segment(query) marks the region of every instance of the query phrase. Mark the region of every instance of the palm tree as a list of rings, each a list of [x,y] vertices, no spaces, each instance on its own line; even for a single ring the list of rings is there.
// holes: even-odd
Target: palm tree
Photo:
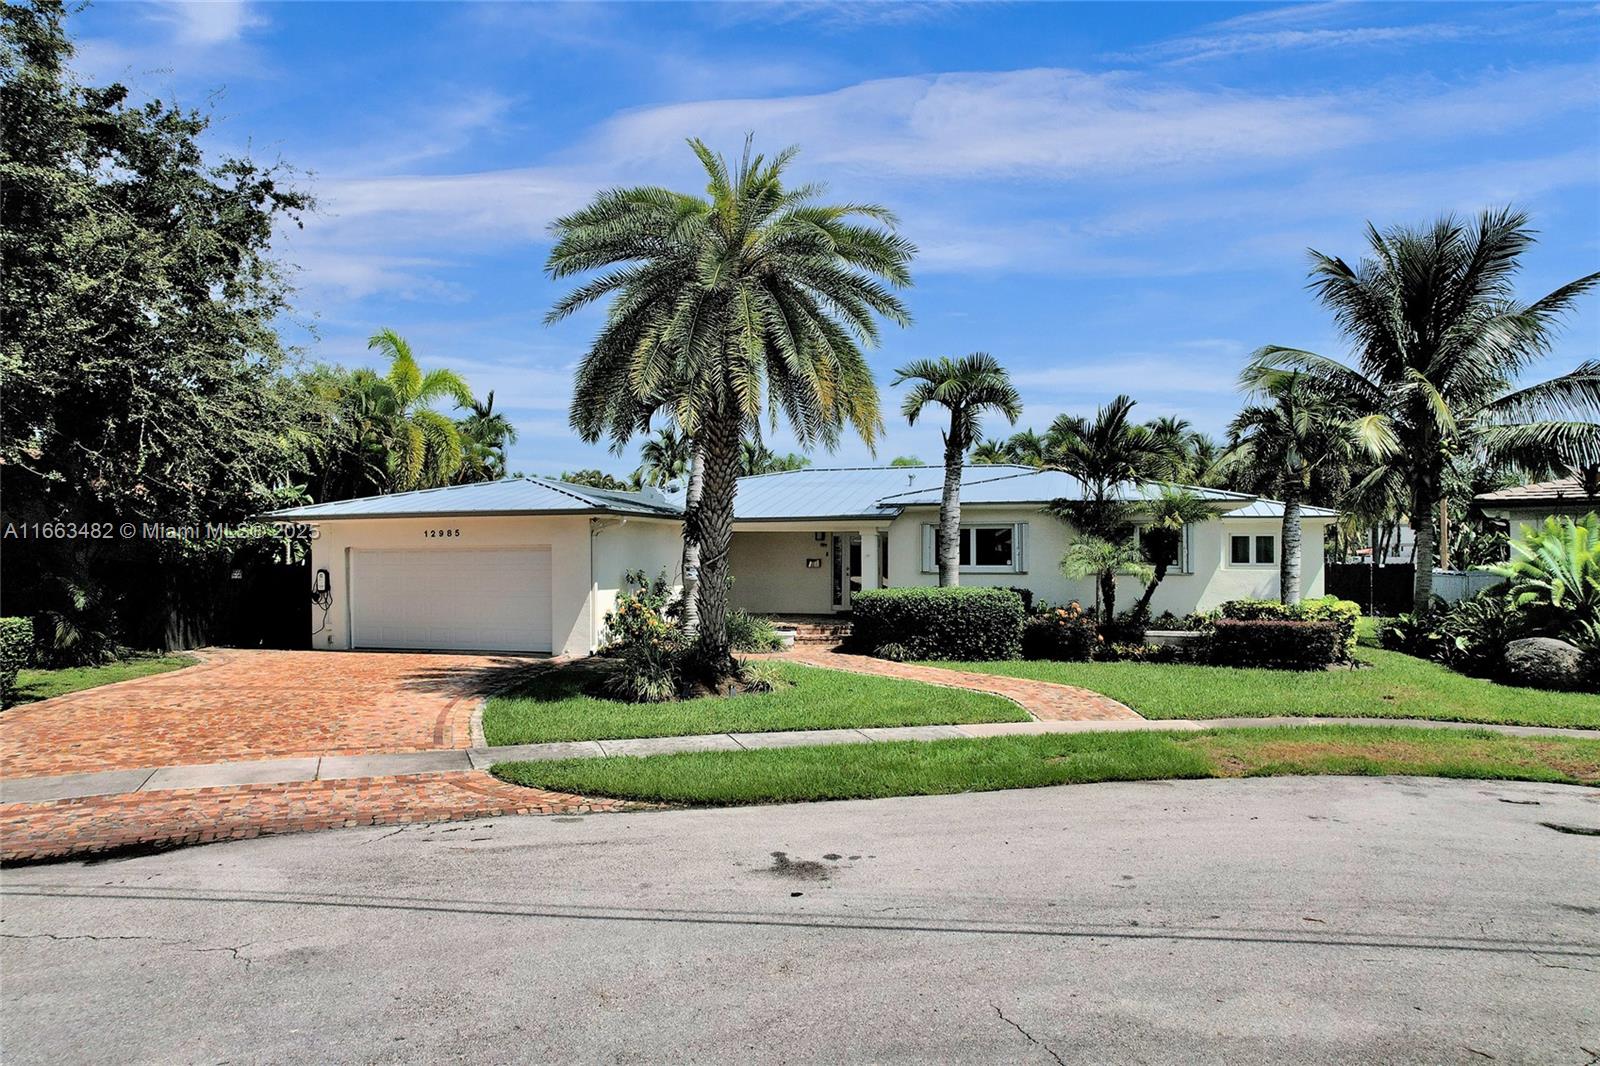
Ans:
[[[705,199],[650,186],[601,192],[589,206],[557,220],[546,272],[557,279],[601,270],[562,298],[546,317],[550,323],[609,296],[608,318],[578,368],[570,422],[583,439],[624,442],[647,426],[650,414],[664,412],[689,437],[704,466],[700,499],[686,502],[685,538],[699,544],[697,671],[712,684],[735,671],[727,635],[728,558],[741,441],[757,432],[763,415],[786,419],[801,444],[833,447],[847,424],[871,444],[881,427],[876,388],[861,346],[877,343],[879,315],[904,326],[910,317],[894,290],[910,284],[908,265],[915,248],[894,232],[895,216],[876,204],[820,204],[821,186],[785,187],[782,175],[796,152],[788,148],[770,160],[752,153],[750,142],[734,168],[696,139],[690,144],[708,178]]]
[[[1348,459],[1354,446],[1347,413],[1315,390],[1302,374],[1251,367],[1242,376],[1241,387],[1269,401],[1245,406],[1230,424],[1230,460],[1238,464],[1243,481],[1253,492],[1276,495],[1283,501],[1280,564],[1280,601],[1286,604],[1299,604],[1301,596],[1302,538],[1302,506],[1320,468]]]
[[[1009,464],[1013,462],[1013,457],[1004,441],[991,438],[982,441],[974,447],[970,459],[975,465],[992,465]]]
[[[352,388],[360,395],[359,406],[363,408],[372,431],[380,435],[387,452],[385,464],[388,491],[401,491],[448,485],[464,459],[461,432],[454,421],[431,406],[436,400],[449,399],[462,408],[472,404],[472,396],[463,378],[446,368],[422,372],[407,342],[392,329],[381,329],[369,339],[368,348],[382,352],[391,361],[388,369],[382,376],[370,371],[356,371],[352,376]]]
[[[688,476],[690,461],[690,447],[687,438],[679,434],[675,427],[669,425],[659,430],[640,446],[640,465],[636,474],[643,484],[664,489],[683,480]]]
[[[811,461],[808,457],[794,453],[789,453],[780,456],[772,451],[761,440],[744,440],[741,445],[739,463],[739,476],[750,476],[803,469],[809,466]]]
[[[1312,287],[1354,346],[1355,366],[1301,349],[1267,346],[1254,354],[1254,366],[1303,371],[1326,394],[1343,398],[1357,410],[1359,439],[1380,462],[1375,478],[1397,473],[1406,484],[1408,510],[1416,535],[1415,609],[1426,610],[1431,599],[1435,549],[1434,522],[1449,456],[1476,447],[1486,456],[1535,467],[1572,462],[1598,447],[1593,424],[1600,420],[1600,360],[1587,360],[1571,372],[1534,385],[1518,387],[1519,378],[1550,349],[1561,316],[1600,279],[1600,272],[1579,278],[1528,304],[1516,300],[1512,282],[1521,256],[1535,239],[1526,214],[1508,208],[1484,211],[1471,226],[1447,215],[1426,229],[1366,227],[1371,256],[1354,265],[1313,250]]]
[[[1148,583],[1153,577],[1154,569],[1130,540],[1113,540],[1096,536],[1089,536],[1075,541],[1069,546],[1061,561],[1062,572],[1071,579],[1094,578],[1095,610],[1102,622],[1114,621],[1116,595],[1115,578],[1120,575],[1132,576]]]
[[[960,488],[965,455],[978,436],[982,414],[996,410],[1014,424],[1022,409],[1021,397],[1011,383],[1007,371],[988,353],[976,352],[960,358],[944,357],[914,361],[896,370],[895,386],[912,380],[916,383],[903,399],[902,413],[913,426],[924,408],[933,404],[947,409],[950,427],[943,431],[945,471],[939,516],[937,551],[940,587],[959,586]]]
[[[1013,434],[1005,443],[1005,448],[1009,457],[1006,461],[1024,465],[1042,467],[1047,464],[1048,443],[1046,439],[1031,429],[1026,429]]]
[[[506,477],[507,468],[506,448],[518,440],[517,430],[505,414],[494,410],[494,391],[490,389],[484,401],[472,400],[469,405],[471,413],[457,423],[463,445],[463,461],[457,480],[463,483],[496,480]]]
[[[1147,616],[1153,595],[1172,565],[1179,560],[1180,552],[1187,527],[1208,521],[1215,516],[1209,504],[1200,496],[1189,490],[1164,485],[1150,502],[1147,520],[1141,531],[1141,549],[1144,559],[1152,565],[1152,573],[1132,614],[1141,618]]]
[[[1074,475],[1083,485],[1083,500],[1058,500],[1052,509],[1069,517],[1079,529],[1090,535],[1116,541],[1123,540],[1130,526],[1130,509],[1115,496],[1118,484],[1159,478],[1168,460],[1160,441],[1149,427],[1132,422],[1130,415],[1136,401],[1121,394],[1099,410],[1093,420],[1064,414],[1057,417],[1045,437],[1047,465]]]

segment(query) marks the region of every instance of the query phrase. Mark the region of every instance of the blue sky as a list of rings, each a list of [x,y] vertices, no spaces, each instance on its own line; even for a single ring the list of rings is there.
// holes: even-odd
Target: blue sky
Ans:
[[[1345,351],[1304,288],[1307,246],[1348,257],[1361,254],[1363,222],[1404,223],[1511,202],[1529,209],[1543,235],[1522,276],[1529,299],[1600,266],[1600,9],[1594,5],[1192,4],[266,4],[105,3],[71,19],[83,75],[215,112],[214,147],[294,164],[322,208],[278,243],[298,272],[297,318],[284,331],[314,361],[366,363],[365,338],[380,325],[400,330],[427,364],[460,369],[478,394],[492,389],[521,429],[511,466],[533,474],[594,465],[622,473],[635,463],[576,440],[566,426],[571,370],[596,326],[597,313],[546,329],[541,318],[560,290],[542,276],[549,221],[610,184],[659,183],[697,192],[703,184],[682,139],[697,134],[731,155],[749,130],[763,149],[800,145],[794,178],[826,181],[834,198],[884,202],[920,250],[907,298],[916,321],[873,352],[889,428],[877,455],[939,458],[937,424],[904,425],[891,370],[912,357],[988,350],[1010,367],[1027,403],[1023,423],[1041,429],[1060,411],[1088,412],[1121,391],[1136,397],[1141,415],[1176,414],[1218,434],[1240,402],[1232,384],[1247,353],[1266,342]],[[1600,299],[1589,297],[1543,370],[1553,374],[1600,350]],[[872,461],[854,439],[818,464]]]

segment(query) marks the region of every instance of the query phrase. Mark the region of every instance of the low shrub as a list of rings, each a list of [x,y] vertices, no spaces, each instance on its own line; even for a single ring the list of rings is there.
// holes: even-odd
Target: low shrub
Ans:
[[[1034,591],[1030,588],[1013,586],[1008,590],[1017,594],[1022,601],[1023,609],[1025,614],[1030,614],[1034,613],[1035,601]]]
[[[1170,611],[1166,611],[1149,619],[1147,630],[1191,632],[1201,632],[1209,629],[1219,615],[1215,612],[1193,612],[1179,616]]]
[[[732,650],[748,653],[777,651],[781,646],[781,641],[770,619],[753,615],[741,608],[734,608],[728,613],[727,630]]]
[[[1145,643],[1147,631],[1147,619],[1130,610],[1118,616],[1113,620],[1100,624],[1100,635],[1104,643],[1140,646]]]
[[[904,662],[912,660],[914,657],[910,649],[903,644],[892,642],[888,642],[877,647],[872,653],[876,657],[894,662]]]
[[[669,592],[664,575],[652,580],[645,577],[643,571],[630,571],[624,579],[630,591],[619,594],[614,610],[604,616],[606,636],[605,652],[621,653],[634,646],[657,643],[680,631],[666,615]]]
[[[1024,627],[1022,642],[1022,654],[1026,659],[1065,661],[1085,661],[1091,658],[1100,642],[1099,630],[1091,616],[1084,613],[1077,601],[1073,601],[1064,607],[1046,608],[1028,618]]]
[[[1008,589],[981,587],[914,587],[863,591],[852,598],[852,644],[871,653],[888,644],[902,644],[917,657],[968,660],[998,660],[1018,658],[1021,654],[1024,613],[1020,596]]]
[[[1208,652],[1191,645],[1110,644],[1102,646],[1096,658],[1102,661],[1165,664],[1203,662],[1208,659]]]
[[[1435,635],[1432,650],[1433,657],[1460,672],[1482,676],[1494,676],[1502,670],[1507,644],[1529,634],[1527,616],[1503,589],[1490,589],[1457,603],[1433,616],[1431,630]]]
[[[617,665],[604,681],[605,692],[612,697],[630,702],[643,703],[665,702],[680,697],[684,687],[684,672],[689,646],[677,630],[670,630],[668,635],[659,639],[641,641],[622,646],[616,651]]]
[[[1223,618],[1216,623],[1211,640],[1210,658],[1213,665],[1304,670],[1321,669],[1339,660],[1341,648],[1340,628],[1334,623],[1325,621],[1302,621],[1290,619],[1268,619],[1242,620]]]
[[[16,617],[2,617],[0,621],[0,707],[9,706],[14,694],[18,671],[29,662],[34,638],[33,622],[29,619]]]
[[[1275,600],[1253,599],[1231,600],[1221,604],[1220,618],[1239,621],[1274,620],[1328,622],[1335,625],[1339,633],[1338,661],[1353,661],[1357,642],[1356,628],[1361,614],[1359,604],[1332,596],[1306,599],[1296,605],[1287,605]]]

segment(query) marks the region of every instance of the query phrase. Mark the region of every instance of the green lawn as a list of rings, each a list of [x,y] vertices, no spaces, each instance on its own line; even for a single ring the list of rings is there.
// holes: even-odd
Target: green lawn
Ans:
[[[977,672],[1032,678],[1081,686],[1115,698],[1150,719],[1270,716],[1405,717],[1466,722],[1600,728],[1600,695],[1550,692],[1502,685],[1456,673],[1440,665],[1395,652],[1363,647],[1358,656],[1371,664],[1369,668],[1306,672],[1163,664],[1025,661],[933,663]]]
[[[100,666],[57,669],[22,669],[18,673],[14,704],[28,703],[107,684],[170,671],[192,665],[198,660],[186,655],[152,655],[135,657]]]
[[[1310,774],[1372,775],[1391,774],[1583,784],[1600,783],[1600,741],[1580,738],[1519,738],[1475,730],[1432,730],[1415,727],[1301,726],[1280,728],[1224,729],[1193,733],[1118,733],[1052,734],[998,738],[765,749],[497,764],[492,772],[507,782],[574,793],[680,804],[725,805],[926,795],[1105,781]]]
[[[658,704],[634,704],[591,695],[604,661],[565,665],[534,676],[518,690],[489,698],[483,716],[484,732],[489,745],[689,735],[694,734],[918,725],[1028,720],[1025,712],[1011,701],[985,694],[783,663],[772,663],[773,672],[789,683],[772,693],[698,699]]]

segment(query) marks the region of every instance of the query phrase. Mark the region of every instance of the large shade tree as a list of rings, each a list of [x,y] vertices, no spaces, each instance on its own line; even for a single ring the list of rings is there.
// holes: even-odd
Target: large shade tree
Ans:
[[[689,437],[703,465],[699,498],[686,505],[685,535],[700,545],[698,670],[704,680],[717,681],[734,670],[727,633],[728,560],[741,441],[756,434],[763,420],[787,422],[801,445],[834,446],[847,425],[871,444],[881,427],[876,388],[861,347],[878,341],[878,316],[903,325],[911,318],[894,290],[909,284],[913,246],[894,231],[894,215],[875,204],[821,202],[821,185],[786,186],[783,176],[796,150],[767,159],[747,147],[734,166],[696,139],[691,146],[707,177],[706,196],[693,196],[651,186],[603,191],[587,206],[556,221],[547,272],[556,279],[592,274],[556,304],[546,319],[555,322],[599,300],[609,300],[606,319],[577,370],[570,422],[583,439],[625,442],[664,412]]]
[[[1426,228],[1366,229],[1370,255],[1354,264],[1313,250],[1311,286],[1353,348],[1352,363],[1296,348],[1269,346],[1255,354],[1255,367],[1301,371],[1328,395],[1344,399],[1356,409],[1358,435],[1377,462],[1372,479],[1396,477],[1405,484],[1409,516],[1416,534],[1414,604],[1419,611],[1430,606],[1436,545],[1434,521],[1450,457],[1475,448],[1486,457],[1538,469],[1560,462],[1577,465],[1596,448],[1595,423],[1600,420],[1600,360],[1587,360],[1570,372],[1535,384],[1520,384],[1536,362],[1548,353],[1562,317],[1600,278],[1600,273],[1580,277],[1529,303],[1517,299],[1513,282],[1522,257],[1535,238],[1526,215],[1518,210],[1486,210],[1471,224],[1447,215]]]
[[[962,471],[968,449],[977,441],[983,414],[996,411],[1013,424],[1022,412],[1022,402],[1004,367],[988,353],[976,352],[960,358],[944,357],[914,361],[896,371],[895,385],[915,382],[903,400],[902,414],[913,425],[927,406],[942,407],[948,415],[948,427],[944,429],[944,475],[936,543],[936,554],[940,586],[959,586],[960,490]]]

